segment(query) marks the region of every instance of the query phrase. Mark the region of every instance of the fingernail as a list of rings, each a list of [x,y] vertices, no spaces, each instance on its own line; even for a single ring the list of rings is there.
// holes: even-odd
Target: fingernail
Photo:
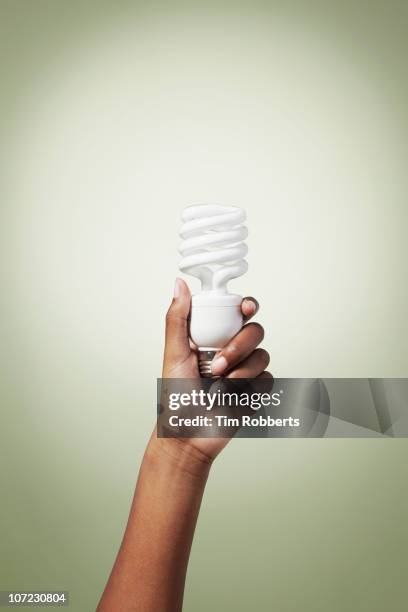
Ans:
[[[176,278],[174,289],[174,298],[178,298],[180,294],[181,288],[180,283],[180,279],[178,278]]]
[[[214,359],[211,364],[211,371],[213,375],[219,375],[226,369],[227,365],[227,361],[225,357],[221,356],[214,358]]]
[[[258,302],[250,298],[247,298],[244,300],[246,304],[248,304],[253,312],[255,312],[258,308]]]

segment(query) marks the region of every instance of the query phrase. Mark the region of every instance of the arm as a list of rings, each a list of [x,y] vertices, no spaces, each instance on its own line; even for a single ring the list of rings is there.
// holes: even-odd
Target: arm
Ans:
[[[178,439],[157,439],[154,433],[147,447],[141,467],[126,531],[117,559],[98,610],[103,611],[122,610],[136,610],[146,612],[181,611],[185,579],[192,540],[204,489],[211,465],[211,460],[190,445]]]
[[[98,607],[99,612],[181,612],[186,571],[196,523],[207,478],[214,459],[229,440],[222,438],[192,439],[158,438],[154,430],[145,452],[124,537],[112,571]],[[183,281],[177,280],[174,300],[169,309],[166,320],[166,340],[163,370],[163,378],[199,378],[197,357],[189,342],[187,325],[191,296],[187,286]],[[270,358],[265,350],[255,348],[264,337],[261,325],[250,323],[221,351],[223,358],[216,374],[253,378],[260,375],[268,375],[264,370]],[[251,298],[243,301],[242,309],[247,321],[257,310],[257,302]]]

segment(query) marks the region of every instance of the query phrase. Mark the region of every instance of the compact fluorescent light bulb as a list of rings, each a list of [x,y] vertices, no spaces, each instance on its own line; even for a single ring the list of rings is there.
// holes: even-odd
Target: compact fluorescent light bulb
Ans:
[[[207,377],[211,376],[211,362],[216,352],[225,346],[234,335],[241,329],[243,322],[241,308],[242,296],[228,293],[227,288],[228,281],[245,273],[248,267],[245,258],[248,249],[244,241],[249,233],[243,223],[247,217],[245,211],[237,207],[214,204],[188,206],[182,213],[183,224],[180,231],[182,241],[179,249],[182,256],[179,266],[182,272],[199,278],[202,284],[201,293],[192,296],[192,304],[190,326],[190,337],[199,349],[199,366],[201,375]]]

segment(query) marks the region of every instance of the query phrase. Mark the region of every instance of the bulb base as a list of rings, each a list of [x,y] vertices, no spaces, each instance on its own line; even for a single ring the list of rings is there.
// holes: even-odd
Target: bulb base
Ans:
[[[192,303],[190,323],[190,336],[195,345],[202,351],[214,351],[219,350],[226,345],[235,334],[241,329],[243,322],[241,307],[242,296],[229,294],[217,295],[206,293],[192,296]]]
[[[203,378],[218,378],[218,376],[212,376],[211,364],[214,357],[217,351],[215,350],[198,350],[198,363],[200,376]]]

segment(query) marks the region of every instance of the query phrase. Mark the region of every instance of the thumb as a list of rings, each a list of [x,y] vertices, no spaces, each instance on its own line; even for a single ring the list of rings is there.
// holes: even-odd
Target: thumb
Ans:
[[[181,279],[177,278],[175,284],[173,300],[168,310],[166,317],[165,350],[165,361],[172,365],[187,358],[191,351],[189,342],[188,325],[188,319],[190,311],[191,299],[191,293],[186,283]]]

